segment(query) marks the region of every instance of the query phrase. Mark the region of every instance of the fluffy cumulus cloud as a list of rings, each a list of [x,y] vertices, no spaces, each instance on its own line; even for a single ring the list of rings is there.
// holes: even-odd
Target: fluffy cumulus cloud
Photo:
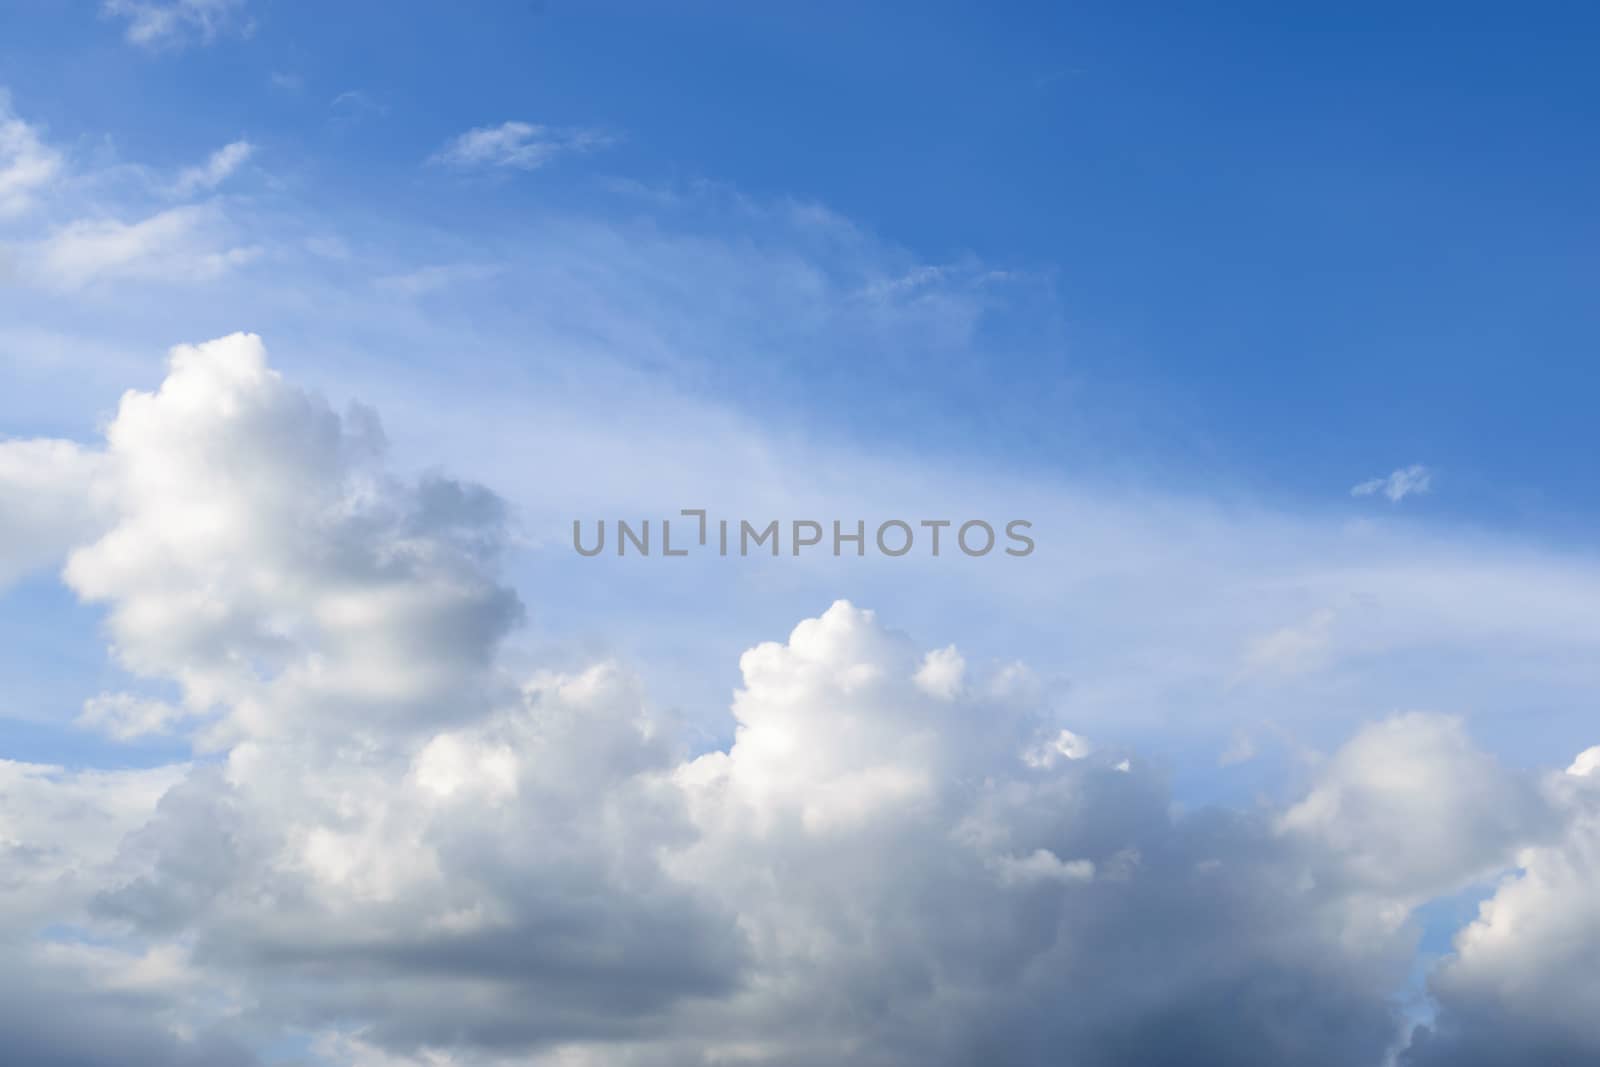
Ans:
[[[176,694],[160,702],[115,692],[91,698],[84,718],[115,736],[181,729],[198,750],[193,764],[117,773],[0,763],[1,934],[16,965],[0,988],[0,1039],[35,1064],[247,1064],[275,1049],[326,1067],[559,1065],[1085,1064],[1365,1065],[1582,1061],[1600,1055],[1588,961],[1600,944],[1593,894],[1600,755],[1541,780],[1500,767],[1445,716],[1414,714],[1372,724],[1322,764],[1300,798],[1282,808],[1184,810],[1141,756],[1078,737],[1024,669],[975,670],[954,646],[929,649],[844,600],[742,655],[729,745],[696,751],[620,663],[512,675],[499,648],[523,609],[498,572],[509,520],[500,499],[476,485],[392,473],[377,416],[360,406],[341,411],[275,373],[258,338],[241,334],[175,350],[159,390],[126,394],[98,449],[12,441],[0,501],[35,530],[34,543],[73,541],[63,580],[102,610],[112,653],[127,672]],[[1499,887],[1433,978],[1437,1016],[1411,1040],[1395,999],[1413,966],[1418,903],[1486,881]],[[33,467],[65,470],[95,503],[80,514]],[[63,999],[76,1004],[74,1026],[39,1023]]]
[[[1600,748],[1587,750],[1564,774],[1553,775],[1545,784],[1551,803],[1563,811],[1562,831],[1555,839],[1524,849],[1517,859],[1518,868],[1481,907],[1479,917],[1456,937],[1456,954],[1434,975],[1433,988],[1441,1009],[1433,1024],[1420,1033],[1404,1062],[1415,1067],[1482,1067],[1504,1063],[1588,1063],[1600,1056],[1600,1022],[1594,1007],[1600,1000],[1600,975],[1593,963],[1600,944],[1600,767]]]
[[[1042,1063],[1069,1051],[1084,1064],[1374,1062],[1392,1036],[1393,1017],[1382,993],[1400,962],[1402,941],[1372,936],[1342,898],[1303,879],[1302,862],[1262,818],[1217,812],[1176,816],[1160,777],[1135,760],[1066,743],[1050,714],[1013,675],[927,691],[925,661],[908,639],[884,628],[871,614],[842,602],[796,628],[786,643],[757,646],[740,662],[745,682],[733,705],[739,729],[730,750],[701,756],[678,771],[699,834],[669,865],[738,915],[751,957],[748,980],[719,1009],[699,1043],[709,1061],[743,1056],[774,1063]]]
[[[105,453],[116,520],[104,536],[73,553],[64,572],[69,585],[87,600],[105,603],[116,656],[136,674],[177,681],[190,707],[226,713],[218,728],[230,738],[301,730],[382,731],[451,720],[497,682],[486,669],[495,642],[521,611],[515,596],[486,576],[500,547],[503,505],[485,490],[437,478],[406,486],[384,473],[382,432],[372,411],[356,407],[342,414],[284,381],[269,367],[259,338],[239,335],[173,351],[170,374],[156,393],[128,393],[108,431]]]
[[[1403,900],[1418,901],[1445,894],[1510,866],[1520,845],[1536,840],[1543,829],[1556,823],[1535,785],[1509,772],[1471,744],[1458,721],[1440,715],[1403,714],[1364,729],[1328,762],[1311,793],[1281,816],[1280,826],[1286,833],[1316,842],[1316,853],[1328,862],[1329,876]]]

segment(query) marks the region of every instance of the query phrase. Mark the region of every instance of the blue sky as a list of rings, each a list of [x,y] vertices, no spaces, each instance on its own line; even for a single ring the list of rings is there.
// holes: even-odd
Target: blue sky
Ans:
[[[118,22],[68,4],[15,7],[0,56],[19,105],[61,139],[109,144],[149,165],[179,167],[225,142],[248,136],[300,197],[326,212],[394,219],[464,235],[560,208],[613,211],[603,180],[725,183],[748,197],[813,200],[928,263],[976,260],[1041,279],[1025,296],[1031,322],[995,315],[981,358],[950,390],[889,359],[850,362],[851,380],[809,381],[796,396],[805,419],[836,411],[851,433],[873,433],[883,413],[855,411],[853,375],[863,368],[885,387],[911,390],[891,430],[906,437],[982,397],[994,417],[965,419],[962,449],[993,442],[1001,452],[1051,468],[1075,461],[1061,424],[1086,417],[1063,394],[1087,389],[1089,409],[1116,406],[1117,454],[1139,453],[1174,479],[1222,480],[1314,500],[1374,470],[1425,459],[1453,486],[1429,505],[1499,524],[1545,524],[1574,537],[1597,501],[1580,457],[1592,450],[1594,213],[1596,149],[1586,130],[1595,25],[1577,6],[1512,23],[1488,8],[1342,4],[1336,11],[1252,4],[1221,12],[1119,5],[1018,8],[1002,20],[945,5],[855,14],[781,6],[730,21],[715,5],[668,12],[637,6],[489,5],[470,20],[419,11],[395,18],[390,5],[263,6],[248,37],[226,33],[210,48],[127,49]],[[613,130],[618,143],[591,156],[453,196],[415,164],[457,132],[514,114],[553,126]],[[739,403],[765,407],[773,391],[749,388]]]
[[[1555,941],[1600,937],[1591,899],[1600,649],[1597,306],[1596,14],[1469,5],[845,5],[301,4],[263,0],[18,1],[0,17],[0,788],[0,843],[31,864],[0,903],[0,945],[94,1008],[109,1047],[174,1048],[149,1062],[364,1067],[699,1063],[684,1048],[765,1049],[787,1066],[840,1060],[771,1020],[835,1025],[834,995],[877,1004],[885,1030],[839,1032],[886,1065],[928,1061],[924,1039],[1025,1064],[1060,1040],[1101,1050],[1108,1067],[1156,1053],[1089,1020],[1047,1023],[1063,989],[1104,987],[1131,1029],[1207,1049],[1214,985],[1144,984],[1142,963],[1037,948],[1078,937],[1138,948],[1150,931],[1216,931],[1243,982],[1307,981],[1304,1018],[1225,1017],[1270,1062],[1472,1067],[1463,1048],[1512,1059],[1600,1048]],[[579,559],[569,547],[572,520],[667,518],[696,506],[733,520],[1029,519],[1039,546],[1030,558]],[[791,929],[823,943],[849,924],[825,902],[856,897],[881,961],[786,955]],[[437,976],[434,950],[514,1003],[558,1001],[572,1016],[500,1015]],[[346,1000],[282,962],[329,942],[328,975],[361,977]],[[878,927],[906,877],[923,877],[929,914]],[[473,938],[488,915],[533,963],[511,967]],[[551,924],[593,940],[595,958],[542,954]],[[1316,1035],[1338,1018],[1350,1046],[1273,1048],[1273,1034]],[[164,1037],[125,1019],[127,989],[151,995]],[[1173,935],[1174,975],[1222,950]],[[586,1000],[588,983],[638,994],[621,1009]],[[946,929],[949,901],[997,926]],[[407,941],[416,929],[467,931],[445,946]],[[1436,1044],[1413,1043],[1409,1022],[1439,1019]],[[766,895],[800,865],[819,880]]]
[[[623,395],[649,407],[653,438],[702,446],[664,454],[688,495],[735,501],[719,433],[796,472],[808,450],[1112,495],[1170,494],[1241,516],[1259,508],[1323,522],[1425,522],[1432,538],[1494,538],[1585,555],[1595,493],[1585,458],[1593,449],[1592,139],[1583,135],[1592,25],[1357,6],[1319,13],[1261,6],[1226,15],[1104,7],[1018,11],[1001,20],[954,7],[832,15],[788,7],[729,19],[724,12],[499,5],[473,18],[376,6],[227,8],[208,38],[199,22],[130,48],[127,18],[81,5],[23,4],[0,48],[13,108],[67,158],[74,178],[53,205],[58,226],[74,215],[136,217],[171,207],[174,176],[241,140],[252,152],[214,191],[206,209],[252,259],[179,300],[151,281],[62,284],[16,297],[8,430],[91,439],[124,387],[153,384],[168,345],[248,328],[265,334],[278,362],[336,398],[368,400],[389,414],[448,387],[453,407],[419,412],[401,460],[482,474],[500,489],[535,472],[511,447],[479,449],[460,424],[484,425],[492,393],[506,428],[556,402],[570,419]],[[438,157],[464,131],[516,121],[595,141],[537,166],[453,166]],[[1432,490],[1393,504],[1349,488],[1416,463],[1429,468]],[[848,586],[806,575],[771,609],[770,627]],[[570,561],[535,552],[517,565],[573,581]],[[546,539],[579,504],[548,500],[548,526],[512,499]],[[628,597],[672,602],[674,578],[651,574]],[[625,444],[585,480],[601,486],[631,463]],[[642,503],[621,488],[582,505],[626,509]],[[749,575],[719,573],[712,588],[738,600]],[[968,507],[954,481],[930,491],[943,507]],[[1099,551],[1075,540],[1070,517],[1057,556]],[[870,506],[886,514],[917,495],[879,493]],[[718,707],[722,683],[681,699]]]

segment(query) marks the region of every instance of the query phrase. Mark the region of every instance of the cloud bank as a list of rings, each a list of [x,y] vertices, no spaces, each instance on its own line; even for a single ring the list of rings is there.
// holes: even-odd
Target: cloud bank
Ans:
[[[1600,1054],[1587,961],[1600,944],[1592,887],[1600,830],[1600,758],[1588,750],[1567,771],[1535,776],[1499,765],[1449,716],[1415,713],[1372,722],[1325,762],[1292,804],[1184,810],[1153,762],[1079,737],[1026,668],[972,669],[954,645],[931,650],[845,600],[741,656],[731,744],[700,750],[618,661],[513,674],[502,649],[525,609],[499,572],[510,529],[506,505],[478,485],[392,472],[377,415],[359,405],[340,412],[271,369],[260,339],[242,334],[174,350],[160,389],[126,394],[98,449],[47,441],[0,442],[0,505],[26,535],[5,544],[11,576],[50,563],[51,546],[70,545],[62,580],[102,611],[111,652],[141,691],[99,697],[85,715],[113,735],[183,730],[195,762],[132,772],[0,763],[7,877],[0,885],[0,932],[16,965],[0,991],[0,1039],[39,1064],[246,1064],[287,1045],[306,1063],[363,1067],[532,1064],[1089,1064],[1447,1064],[1590,1059]],[[1493,892],[1431,979],[1437,1011],[1420,1027],[1399,998],[1414,964],[1420,904],[1485,883]],[[75,1003],[75,1026],[40,1025],[43,1004]]]

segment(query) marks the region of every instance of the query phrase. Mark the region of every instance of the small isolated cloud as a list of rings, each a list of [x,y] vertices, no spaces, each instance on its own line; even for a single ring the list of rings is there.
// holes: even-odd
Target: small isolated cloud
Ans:
[[[214,189],[233,174],[253,155],[255,148],[251,143],[242,140],[233,142],[213,152],[204,164],[186,169],[181,173],[176,183],[175,191],[181,196],[188,196],[198,192]]]
[[[1021,758],[1026,765],[1037,768],[1051,768],[1064,761],[1086,760],[1094,751],[1093,745],[1086,739],[1066,729],[1061,729],[1053,736],[1024,751]]]
[[[59,174],[62,168],[61,155],[40,140],[37,128],[17,117],[11,110],[8,95],[0,89],[0,218],[22,214],[29,207],[36,193]]]
[[[1360,483],[1351,489],[1351,496],[1362,497],[1382,494],[1396,504],[1407,496],[1424,494],[1430,491],[1432,473],[1425,465],[1416,464],[1396,470],[1386,477],[1376,478]]]
[[[584,153],[613,144],[612,135],[593,129],[562,130],[516,121],[508,121],[499,126],[474,128],[456,137],[430,159],[430,163],[466,168],[509,168],[532,171],[541,168],[560,155]]]
[[[108,16],[127,20],[125,36],[130,43],[148,48],[180,47],[192,41],[207,45],[226,33],[248,33],[252,25],[244,15],[245,0],[106,0],[102,9]]]

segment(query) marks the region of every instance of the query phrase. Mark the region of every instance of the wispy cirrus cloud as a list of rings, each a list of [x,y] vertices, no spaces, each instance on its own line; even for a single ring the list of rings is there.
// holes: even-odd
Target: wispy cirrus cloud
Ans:
[[[175,207],[129,223],[114,218],[78,220],[58,229],[32,248],[29,263],[38,279],[55,288],[74,289],[102,280],[115,278],[148,281],[201,281],[213,279],[257,257],[260,246],[234,243],[228,221],[218,204],[210,203]]]
[[[8,98],[0,89],[0,216],[21,219],[1,249],[4,266],[35,287],[69,291],[110,279],[141,281],[203,281],[213,279],[258,256],[261,246],[245,238],[223,199],[202,199],[234,175],[255,152],[255,145],[243,138],[218,148],[204,162],[168,176],[136,164],[115,162],[92,168],[69,167],[65,154],[45,140],[38,127],[10,112]],[[41,192],[59,185],[49,213],[33,210]]]
[[[248,141],[240,140],[225,145],[212,153],[204,164],[188,168],[181,172],[174,186],[176,194],[186,196],[215,189],[236,172],[255,153],[255,146]]]
[[[1415,464],[1398,469],[1385,477],[1371,479],[1358,484],[1351,489],[1351,496],[1363,497],[1381,494],[1393,502],[1397,503],[1409,496],[1425,494],[1431,491],[1432,471],[1424,465]]]
[[[477,168],[503,168],[529,171],[539,169],[560,156],[582,154],[609,146],[617,140],[613,134],[599,129],[560,129],[518,121],[508,121],[500,125],[474,128],[454,138],[428,159],[429,163],[466,169]]]

